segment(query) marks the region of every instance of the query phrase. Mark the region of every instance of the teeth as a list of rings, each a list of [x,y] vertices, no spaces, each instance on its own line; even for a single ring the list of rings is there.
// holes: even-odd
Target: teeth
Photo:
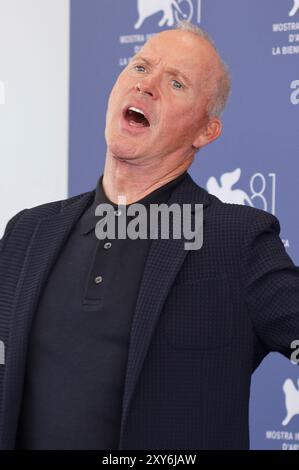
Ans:
[[[129,110],[132,111],[142,114],[144,116],[145,116],[142,110],[139,109],[134,107],[130,107]]]

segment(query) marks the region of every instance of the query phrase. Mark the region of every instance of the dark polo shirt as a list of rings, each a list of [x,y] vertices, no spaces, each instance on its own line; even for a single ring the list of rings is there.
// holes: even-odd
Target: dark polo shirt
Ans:
[[[143,271],[151,241],[147,239],[122,239],[98,240],[95,235],[95,225],[99,218],[95,216],[95,208],[101,203],[110,203],[103,190],[101,177],[96,188],[95,199],[79,220],[62,249],[52,269],[35,313],[30,336],[22,407],[20,416],[16,449],[118,449],[123,393],[131,324]],[[167,202],[173,190],[186,176],[186,172],[137,202],[146,205]]]

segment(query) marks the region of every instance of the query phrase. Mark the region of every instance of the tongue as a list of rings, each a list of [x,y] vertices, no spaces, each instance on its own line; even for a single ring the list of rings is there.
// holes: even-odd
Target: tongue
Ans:
[[[130,125],[136,127],[147,127],[150,125],[149,124],[146,118],[140,113],[130,110],[128,110],[126,117]]]
[[[145,127],[145,125],[141,122],[139,122],[132,120],[129,119],[129,125],[136,127]]]

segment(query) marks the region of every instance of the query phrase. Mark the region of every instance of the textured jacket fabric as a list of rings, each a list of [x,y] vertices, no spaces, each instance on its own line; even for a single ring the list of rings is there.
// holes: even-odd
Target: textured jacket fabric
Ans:
[[[172,193],[170,202],[181,204],[203,204],[203,247],[198,250],[185,250],[183,239],[152,240],[142,279],[131,327],[130,342],[123,399],[119,449],[245,449],[249,447],[248,410],[251,374],[269,351],[278,351],[290,358],[292,341],[299,338],[299,270],[287,254],[279,237],[279,222],[275,217],[264,211],[245,206],[224,203],[195,184],[189,175]],[[15,216],[8,224],[0,245],[0,340],[5,344],[5,365],[0,365],[0,449],[14,449],[20,409],[30,326],[40,296],[50,271],[70,231],[94,197],[94,190],[82,195],[25,210]]]

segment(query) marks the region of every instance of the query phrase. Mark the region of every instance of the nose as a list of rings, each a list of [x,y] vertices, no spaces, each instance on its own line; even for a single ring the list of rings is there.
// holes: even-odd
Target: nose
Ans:
[[[136,92],[141,94],[151,96],[149,97],[155,98],[157,93],[156,90],[155,86],[152,80],[147,80],[143,79],[142,81],[138,82],[135,86],[135,88]]]

